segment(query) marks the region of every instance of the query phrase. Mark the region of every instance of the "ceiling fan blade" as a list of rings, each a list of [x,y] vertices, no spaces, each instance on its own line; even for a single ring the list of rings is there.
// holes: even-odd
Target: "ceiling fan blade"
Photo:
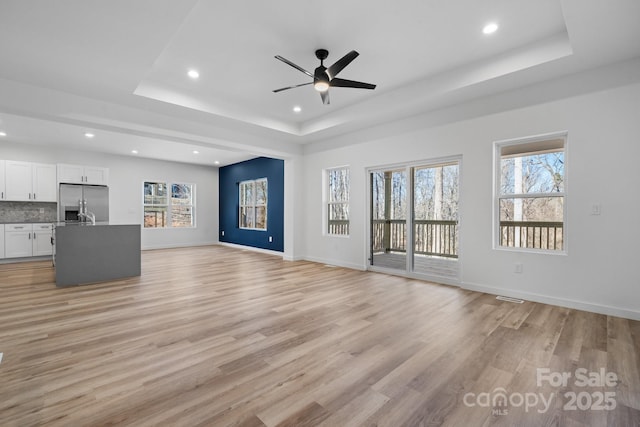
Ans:
[[[274,57],[279,60],[304,73],[312,78],[314,78],[313,74],[294,63],[281,56],[277,55]]]
[[[375,89],[377,85],[373,84],[349,80],[339,78],[335,78],[330,80],[330,86],[335,87],[359,88],[362,89]]]
[[[304,83],[292,86],[282,88],[274,90],[272,91],[275,93],[290,89],[312,84],[314,82],[306,82],[308,83]]]
[[[329,91],[327,90],[328,91],[320,92],[320,95],[322,99],[323,104],[328,105],[330,104],[329,95]]]
[[[352,51],[348,53],[328,68],[327,68],[326,72],[330,79],[332,79],[351,62],[360,54],[354,50]]]

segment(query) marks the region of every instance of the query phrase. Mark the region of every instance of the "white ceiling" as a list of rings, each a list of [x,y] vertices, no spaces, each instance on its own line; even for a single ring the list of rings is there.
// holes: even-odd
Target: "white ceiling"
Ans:
[[[204,164],[229,164],[259,155],[286,156],[302,152],[305,145],[371,126],[632,58],[640,56],[640,0],[471,0],[325,1],[320,4],[295,0],[180,0],[3,0],[0,4],[0,130],[7,132],[6,140],[128,155],[136,148],[139,156]],[[278,54],[312,72],[319,62],[313,52],[320,47],[329,50],[328,66],[353,49],[361,55],[342,71],[339,77],[378,84],[374,91],[332,87],[330,105],[324,105],[311,85],[273,94],[273,89],[311,81],[309,77],[273,57]],[[484,35],[481,28],[490,21],[500,25],[496,34]],[[186,77],[190,68],[201,72],[198,81]],[[89,141],[82,135],[89,130],[97,136]],[[299,114],[292,111],[296,104],[303,109]]]

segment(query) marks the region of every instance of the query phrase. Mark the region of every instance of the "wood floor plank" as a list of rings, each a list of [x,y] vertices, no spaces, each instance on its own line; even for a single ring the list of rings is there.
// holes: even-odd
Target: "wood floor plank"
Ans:
[[[179,426],[357,426],[484,425],[637,426],[640,422],[640,322],[529,302],[518,304],[496,300],[494,296],[406,278],[339,268],[306,261],[287,262],[276,256],[218,246],[144,251],[141,277],[97,284],[59,289],[54,286],[54,271],[49,262],[0,264],[0,420],[2,426],[174,425]],[[574,373],[579,367],[595,372],[602,368],[616,373],[621,381],[614,387],[581,387],[538,384],[537,371]],[[544,413],[509,402],[506,412],[492,406],[468,405],[480,395],[492,397],[502,388],[509,395],[535,393],[555,396],[554,406]],[[617,406],[613,411],[564,410],[565,392],[614,392]]]

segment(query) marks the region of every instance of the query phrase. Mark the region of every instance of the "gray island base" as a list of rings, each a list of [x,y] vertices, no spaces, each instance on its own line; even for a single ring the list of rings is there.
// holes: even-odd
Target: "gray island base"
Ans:
[[[102,282],[141,275],[141,236],[140,225],[117,225],[100,224],[96,225],[62,225],[56,227],[55,236],[55,262],[56,286],[61,287]]]

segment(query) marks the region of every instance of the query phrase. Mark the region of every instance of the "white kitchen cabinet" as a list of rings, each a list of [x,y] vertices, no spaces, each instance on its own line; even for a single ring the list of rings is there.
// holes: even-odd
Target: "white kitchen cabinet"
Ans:
[[[0,160],[0,200],[6,200],[6,195],[5,176],[5,160]]]
[[[85,184],[104,185],[108,185],[108,168],[96,167],[85,166],[85,179],[86,177]]]
[[[53,251],[53,247],[51,241],[53,233],[51,224],[33,224],[32,239],[32,256],[43,256],[52,255]]]
[[[63,164],[57,164],[57,179],[59,183],[84,183],[84,166]]]
[[[32,182],[33,200],[43,202],[57,202],[56,170],[56,165],[46,164],[32,163]]]
[[[53,247],[51,243],[52,233],[52,224],[7,224],[3,225],[4,231],[2,234],[4,241],[3,247],[5,258],[19,258],[37,256],[45,256],[52,255],[53,251]]]
[[[15,201],[32,201],[32,181],[33,177],[32,172],[32,165],[28,162],[6,160],[5,163],[5,176],[6,200]]]
[[[5,238],[5,258],[12,258],[31,257],[33,253],[32,232],[32,224],[6,224],[4,236]]]
[[[4,236],[5,232],[5,228],[4,224],[0,224],[0,259],[5,258],[5,240]]]
[[[59,184],[60,183],[91,184],[96,185],[108,185],[108,168],[90,166],[59,164],[57,166],[57,175]]]
[[[56,193],[56,166],[51,164],[45,164],[6,160],[4,163],[4,186],[0,187],[4,189],[3,200],[16,201],[31,201],[54,202],[57,200]]]

